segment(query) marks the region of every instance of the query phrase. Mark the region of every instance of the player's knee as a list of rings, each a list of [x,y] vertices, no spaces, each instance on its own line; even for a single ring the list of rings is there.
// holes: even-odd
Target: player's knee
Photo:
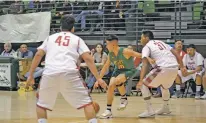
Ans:
[[[109,84],[108,89],[109,90],[115,90],[115,86],[116,87],[115,83],[111,83],[113,84]]]

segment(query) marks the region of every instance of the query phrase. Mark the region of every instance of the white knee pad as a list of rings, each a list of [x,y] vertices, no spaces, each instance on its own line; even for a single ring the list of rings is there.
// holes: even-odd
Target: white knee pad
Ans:
[[[151,95],[151,94],[148,87],[143,84],[141,90],[143,98],[150,97]]]

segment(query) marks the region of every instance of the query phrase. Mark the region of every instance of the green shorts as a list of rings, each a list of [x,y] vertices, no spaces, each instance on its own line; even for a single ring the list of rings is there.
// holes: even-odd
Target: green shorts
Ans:
[[[132,69],[120,69],[116,70],[113,72],[111,77],[116,77],[121,74],[125,74],[125,77],[128,79],[134,75],[136,71],[136,69],[134,68]]]

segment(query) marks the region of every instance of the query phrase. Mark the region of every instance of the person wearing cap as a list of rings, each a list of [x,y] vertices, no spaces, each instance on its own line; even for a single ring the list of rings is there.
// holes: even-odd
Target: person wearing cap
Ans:
[[[185,67],[188,70],[183,73],[179,70],[178,73],[178,75],[175,81],[176,85],[176,91],[175,95],[171,96],[174,98],[179,98],[181,95],[180,88],[180,84],[185,82],[191,79],[193,79],[196,83],[196,92],[195,99],[200,99],[200,92],[202,80],[202,75],[204,71],[203,66],[203,61],[204,59],[202,55],[196,51],[196,48],[194,44],[189,44],[187,48],[187,53],[183,58],[183,63]]]

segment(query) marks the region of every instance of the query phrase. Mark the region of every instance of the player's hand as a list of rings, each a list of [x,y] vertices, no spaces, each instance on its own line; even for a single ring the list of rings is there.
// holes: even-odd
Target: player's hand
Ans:
[[[34,80],[33,76],[29,76],[27,79],[26,85],[26,89],[30,87],[29,86],[35,85],[33,84],[35,83]]]
[[[97,80],[99,85],[103,88],[106,89],[107,87],[107,86],[106,82],[102,79],[99,79]]]
[[[143,82],[141,80],[137,83],[136,88],[137,89],[141,89],[143,84]]]
[[[183,77],[184,75],[184,77],[188,75],[187,69],[184,67],[179,69],[181,70]]]
[[[94,87],[95,89],[99,87],[99,84],[97,80],[94,85]]]

